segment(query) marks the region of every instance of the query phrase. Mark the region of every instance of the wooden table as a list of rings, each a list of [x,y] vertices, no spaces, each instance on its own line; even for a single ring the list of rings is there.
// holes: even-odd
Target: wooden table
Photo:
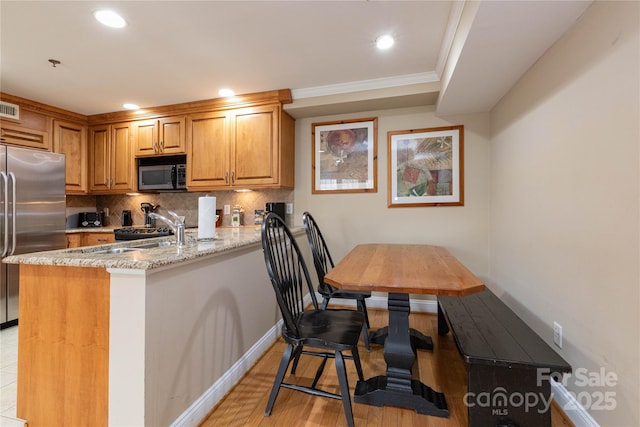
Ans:
[[[427,245],[393,244],[363,244],[357,246],[334,267],[325,277],[325,281],[333,286],[347,290],[388,292],[389,327],[384,346],[384,357],[387,364],[386,376],[378,376],[356,383],[354,402],[380,406],[389,405],[410,408],[419,413],[444,417],[448,417],[448,411],[444,395],[421,383],[418,378],[413,378],[413,368],[416,357],[411,342],[411,334],[409,326],[409,294],[424,294],[462,296],[481,291],[485,288],[482,282],[443,247]]]

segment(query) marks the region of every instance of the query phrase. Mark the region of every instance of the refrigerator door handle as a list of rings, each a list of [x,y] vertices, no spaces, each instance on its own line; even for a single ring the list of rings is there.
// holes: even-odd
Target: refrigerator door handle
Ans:
[[[13,255],[15,251],[16,247],[16,178],[14,172],[9,172],[7,181],[12,180],[12,192],[11,196],[12,212],[12,228],[11,232],[12,240],[11,251],[10,249],[9,255]]]
[[[3,217],[2,238],[3,242],[2,253],[1,257],[5,257],[8,251],[8,199],[7,201],[8,193],[8,180],[7,176],[5,172],[0,172],[0,180],[3,181],[2,185],[0,188],[2,191],[1,199],[3,202],[2,211],[3,209]]]

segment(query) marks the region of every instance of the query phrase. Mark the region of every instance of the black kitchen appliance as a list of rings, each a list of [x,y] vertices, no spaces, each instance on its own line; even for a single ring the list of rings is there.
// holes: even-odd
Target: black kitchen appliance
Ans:
[[[83,228],[98,227],[102,227],[104,224],[104,217],[103,212],[82,212],[78,214],[78,222],[79,227]]]
[[[155,205],[155,206],[152,204],[147,202],[143,202],[142,204],[141,202],[141,210],[144,214],[144,226],[148,228],[154,228],[155,226],[155,219],[151,218],[149,214],[155,212],[158,207],[159,209],[160,205]]]
[[[279,216],[284,220],[286,219],[285,214],[286,211],[284,202],[269,202],[267,203],[266,204],[266,213],[273,212],[277,214]]]
[[[114,230],[115,240],[134,240],[158,237],[167,236],[173,235],[173,231],[168,227],[150,228],[128,227],[124,227]]]
[[[121,225],[124,226],[131,226],[132,224],[132,220],[131,211],[129,210],[123,210],[122,212]]]

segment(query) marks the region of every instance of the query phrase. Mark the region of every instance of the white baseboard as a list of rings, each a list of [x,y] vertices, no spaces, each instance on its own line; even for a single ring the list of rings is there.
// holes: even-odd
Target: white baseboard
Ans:
[[[550,380],[552,396],[561,409],[574,424],[577,427],[601,427],[591,416],[584,407],[581,406],[575,398],[564,386],[564,385],[553,380]]]
[[[195,427],[202,421],[211,410],[237,383],[280,336],[283,321],[279,321],[255,344],[221,377],[195,401],[172,423],[170,427]],[[411,311],[433,313],[437,313],[437,300],[411,300]],[[387,309],[387,298],[383,296],[373,296],[367,300],[367,307]],[[341,305],[356,307],[355,301],[349,300],[339,300]],[[311,303],[311,299],[308,294],[305,300],[305,305]],[[322,299],[318,294],[318,301]]]

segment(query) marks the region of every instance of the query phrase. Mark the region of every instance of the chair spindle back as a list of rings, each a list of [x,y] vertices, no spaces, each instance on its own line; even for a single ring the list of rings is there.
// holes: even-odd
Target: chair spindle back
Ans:
[[[306,265],[297,242],[283,220],[277,214],[269,213],[265,218],[262,225],[262,245],[267,269],[285,325],[286,330],[295,335],[299,335],[296,324],[296,319],[304,310],[304,296],[309,293],[315,310],[318,311],[318,305]]]

